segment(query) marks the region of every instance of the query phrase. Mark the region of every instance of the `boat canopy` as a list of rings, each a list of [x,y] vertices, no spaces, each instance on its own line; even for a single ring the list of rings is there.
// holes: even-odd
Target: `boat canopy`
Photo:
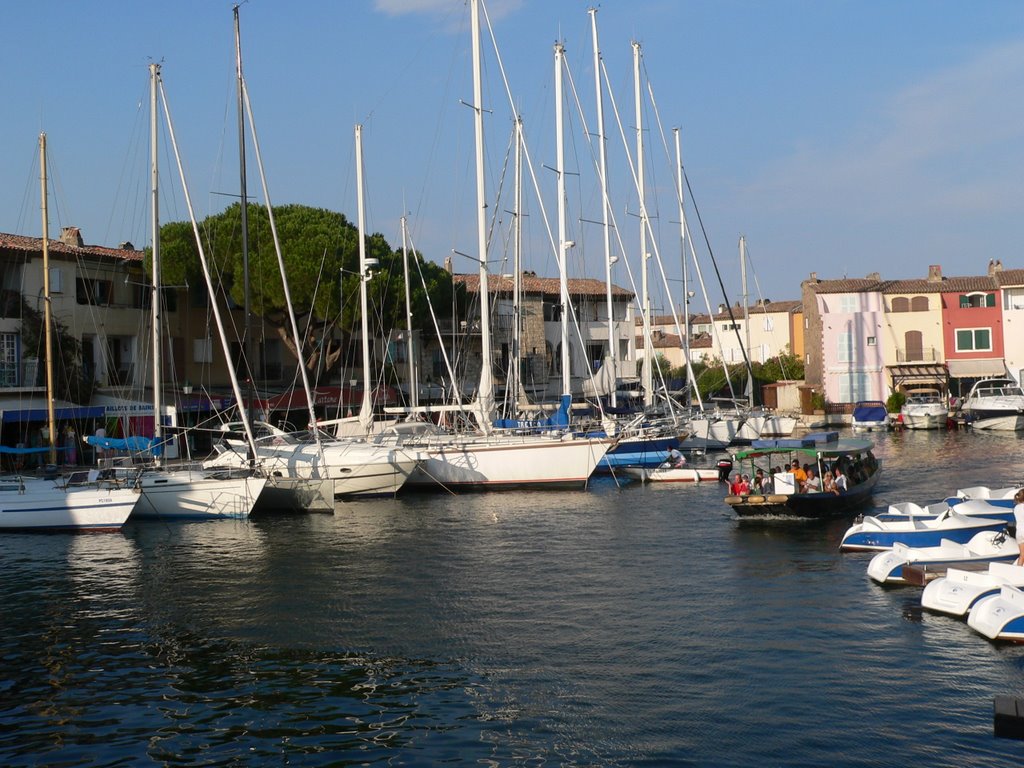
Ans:
[[[846,455],[867,453],[875,446],[870,440],[846,439],[841,439],[824,443],[818,442],[809,445],[793,446],[759,447],[755,446],[749,449],[737,452],[734,457],[738,460],[751,459],[763,456],[800,453],[815,457],[837,457]]]

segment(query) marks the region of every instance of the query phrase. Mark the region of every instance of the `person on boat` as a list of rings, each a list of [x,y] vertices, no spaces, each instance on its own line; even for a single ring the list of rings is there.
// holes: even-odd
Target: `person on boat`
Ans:
[[[835,493],[835,483],[833,473],[830,471],[826,471],[823,477],[822,490],[826,493]]]
[[[681,468],[686,464],[686,460],[682,453],[677,448],[673,447],[668,451],[667,465],[673,468]]]
[[[1024,565],[1024,488],[1018,489],[1013,498],[1014,502],[1015,536],[1019,550],[1019,555],[1015,563],[1017,565]]]
[[[733,477],[733,481],[730,486],[730,495],[737,496],[742,495],[742,477],[740,473],[735,473]]]
[[[753,481],[753,491],[756,493],[763,494],[770,493],[768,486],[768,480],[765,475],[763,469],[757,468]]]
[[[740,487],[740,495],[749,495],[751,492],[751,487],[750,476],[747,474],[743,474],[742,477]]]
[[[807,471],[807,477],[801,487],[803,493],[817,493],[822,491],[821,482],[813,468],[809,468]]]
[[[801,466],[799,460],[795,459],[792,462],[791,474],[792,472],[794,480],[794,485],[798,488],[802,487],[803,483],[806,482],[807,477],[807,473]]]
[[[842,469],[841,465],[837,463],[835,468],[834,487],[833,493],[838,495],[844,493],[848,490],[848,483],[847,478]]]

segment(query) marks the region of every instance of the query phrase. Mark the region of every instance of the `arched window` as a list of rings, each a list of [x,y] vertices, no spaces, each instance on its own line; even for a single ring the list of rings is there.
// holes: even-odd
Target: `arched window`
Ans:
[[[929,307],[929,300],[927,296],[916,296],[911,301],[911,311],[917,312],[920,311],[928,311]]]
[[[910,302],[908,298],[904,297],[897,297],[892,299],[891,304],[891,312],[906,312],[910,311]]]

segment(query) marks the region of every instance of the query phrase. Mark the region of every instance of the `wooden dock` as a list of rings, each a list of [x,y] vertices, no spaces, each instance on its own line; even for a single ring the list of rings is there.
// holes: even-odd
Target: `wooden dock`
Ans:
[[[954,567],[960,570],[978,572],[984,572],[988,570],[989,562],[976,562],[974,563],[946,564],[928,565],[904,565],[902,569],[903,578],[909,584],[923,587],[930,581],[946,574],[949,567]]]

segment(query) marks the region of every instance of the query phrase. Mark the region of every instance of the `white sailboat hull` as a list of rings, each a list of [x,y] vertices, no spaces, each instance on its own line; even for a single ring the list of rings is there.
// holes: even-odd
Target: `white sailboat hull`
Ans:
[[[141,498],[133,513],[135,518],[177,519],[246,518],[251,514],[267,482],[266,478],[252,477],[210,477],[201,473],[187,470],[146,472],[140,478]]]
[[[606,439],[563,439],[543,437],[464,439],[454,436],[438,443],[418,448],[426,457],[409,478],[408,486],[421,489],[441,487],[466,490],[483,490],[561,488],[582,488],[614,441]]]
[[[379,496],[395,494],[403,486],[418,464],[420,458],[417,453],[392,446],[353,442],[339,441],[322,443],[322,454],[315,443],[273,445],[257,444],[257,459],[268,473],[287,477],[328,479],[333,481],[332,497]],[[247,466],[246,449],[231,442],[228,449],[203,465],[207,468],[226,467],[234,468]]]
[[[258,501],[255,511],[282,512],[315,512],[332,513],[334,509],[334,481],[330,479],[289,477],[281,475],[270,475]]]
[[[88,486],[63,488],[52,481],[31,479],[8,484],[0,489],[0,530],[43,531],[76,531],[95,532],[119,530],[131,515],[140,497],[137,490]]]

